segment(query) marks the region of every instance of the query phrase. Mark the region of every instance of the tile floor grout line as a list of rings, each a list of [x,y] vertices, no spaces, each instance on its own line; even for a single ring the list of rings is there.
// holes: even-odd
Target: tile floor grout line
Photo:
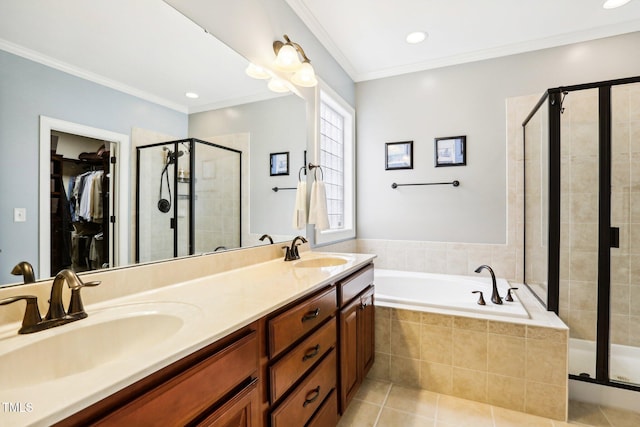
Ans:
[[[382,402],[376,418],[374,422],[373,427],[376,427],[378,423],[382,413],[384,409],[390,393],[393,386],[393,383],[390,382],[386,393],[384,398]]]
[[[598,411],[602,414],[605,419],[609,424],[609,426],[611,426],[615,427],[615,424],[607,417],[606,413],[602,410],[602,406],[600,405],[598,405]]]

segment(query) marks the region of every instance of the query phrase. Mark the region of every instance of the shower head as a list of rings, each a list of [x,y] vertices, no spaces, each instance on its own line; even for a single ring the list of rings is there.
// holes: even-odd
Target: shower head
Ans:
[[[182,156],[185,153],[181,150],[180,150],[176,152],[171,151],[168,147],[163,147],[163,150],[167,152],[165,156],[165,161],[166,165],[175,163],[175,162],[177,158]]]

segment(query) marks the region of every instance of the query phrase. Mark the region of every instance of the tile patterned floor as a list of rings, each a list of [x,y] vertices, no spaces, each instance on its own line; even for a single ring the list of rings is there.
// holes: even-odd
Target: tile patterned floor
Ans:
[[[502,408],[423,390],[406,388],[389,383],[367,379],[362,386],[339,423],[338,427],[456,427],[460,426],[479,427],[559,427],[580,425],[604,427],[640,427],[640,413],[632,412],[580,402],[570,402],[569,415],[569,423],[562,422],[509,410]]]

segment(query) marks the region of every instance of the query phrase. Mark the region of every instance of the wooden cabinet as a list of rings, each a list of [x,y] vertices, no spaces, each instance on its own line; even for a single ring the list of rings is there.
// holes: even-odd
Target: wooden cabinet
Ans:
[[[97,425],[101,426],[130,425],[141,426],[197,424],[219,426],[249,426],[256,427],[261,425],[257,404],[258,340],[255,328],[249,328],[238,332],[175,363],[61,422],[60,425]]]
[[[375,330],[375,314],[373,278],[373,266],[371,265],[338,283],[341,306],[339,317],[339,359],[340,373],[339,386],[340,394],[339,398],[340,414],[344,412],[373,364],[375,344],[374,338]]]
[[[337,354],[336,350],[337,338],[336,312],[337,308],[337,291],[334,285],[327,289],[292,304],[268,320],[269,361],[267,370],[269,379],[269,416],[267,422],[273,427],[305,426],[311,419],[331,419],[331,395],[335,395],[337,383]],[[335,408],[333,418],[337,419],[337,408]],[[325,424],[326,427],[335,426],[337,421],[332,424]]]

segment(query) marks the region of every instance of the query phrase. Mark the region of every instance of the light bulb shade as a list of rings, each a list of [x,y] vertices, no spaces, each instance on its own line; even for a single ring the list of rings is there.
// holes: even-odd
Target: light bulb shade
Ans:
[[[275,66],[279,69],[283,71],[293,72],[299,70],[302,64],[299,57],[298,53],[294,46],[290,44],[283,44],[280,48],[277,54],[275,62]]]
[[[259,66],[252,63],[249,63],[249,64],[245,71],[247,75],[248,75],[253,78],[260,79],[266,79],[271,77],[271,76],[264,68]]]
[[[286,84],[282,79],[276,78],[275,77],[270,80],[268,84],[268,88],[272,91],[278,93],[284,93],[289,92],[289,88]]]
[[[299,70],[292,76],[291,81],[295,84],[299,86],[306,87],[315,87],[318,82],[316,78],[315,73],[313,68],[309,62],[304,62]]]

